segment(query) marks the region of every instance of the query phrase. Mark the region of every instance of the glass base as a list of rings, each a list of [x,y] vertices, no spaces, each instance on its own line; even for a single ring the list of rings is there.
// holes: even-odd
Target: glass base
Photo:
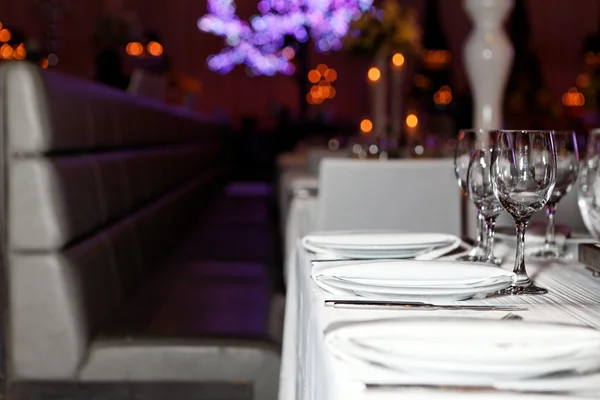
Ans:
[[[547,294],[549,290],[533,285],[528,286],[511,286],[496,293],[502,295],[538,295]]]
[[[531,255],[532,258],[547,259],[569,259],[573,258],[573,255],[565,252],[557,248],[547,247],[549,248],[545,247],[540,249]]]
[[[457,261],[477,262],[482,262],[482,263],[486,262],[486,257],[482,255],[475,255],[467,254],[456,258]]]

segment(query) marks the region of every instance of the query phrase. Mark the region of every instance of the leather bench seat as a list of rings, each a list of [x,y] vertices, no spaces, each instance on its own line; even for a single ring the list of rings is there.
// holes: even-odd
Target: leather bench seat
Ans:
[[[228,166],[220,163],[223,158],[221,128],[215,123],[195,113],[135,97],[82,80],[43,70],[25,62],[6,63],[0,65],[0,106],[3,122],[0,127],[3,142],[0,180],[5,196],[0,196],[0,220],[6,221],[4,235],[0,235],[7,282],[8,325],[6,329],[9,385],[38,383],[73,384],[150,382],[248,385],[253,399],[275,399],[278,385],[279,347],[276,338],[270,276],[266,260],[272,249],[268,227],[263,224],[245,224],[239,219],[208,219],[212,204],[220,204],[218,215],[235,215],[240,202],[214,202],[224,185]],[[251,204],[252,215],[264,216],[264,199]]]

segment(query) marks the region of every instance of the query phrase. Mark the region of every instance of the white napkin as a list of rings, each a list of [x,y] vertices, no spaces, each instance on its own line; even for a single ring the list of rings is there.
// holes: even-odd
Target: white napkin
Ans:
[[[485,264],[470,263],[453,261],[392,260],[354,261],[313,261],[311,276],[318,286],[333,294],[344,296],[355,294],[371,298],[413,301],[450,301],[466,299],[478,294],[491,293],[509,286],[513,282],[514,274],[509,271]]]
[[[458,237],[449,234],[431,233],[412,233],[393,231],[343,231],[339,232],[318,232],[305,236],[302,240],[303,247],[311,252],[336,258],[413,258],[423,260],[430,260],[438,258],[461,246],[462,242]]]
[[[407,317],[403,318],[336,324],[325,331],[325,341],[328,348],[343,363],[343,369],[355,379],[367,384],[487,386],[505,389],[541,392],[548,391],[581,391],[600,394],[600,375],[596,372],[600,366],[600,332],[587,327],[518,321],[503,321],[471,318],[431,317]],[[588,373],[539,378],[534,376],[573,369]]]

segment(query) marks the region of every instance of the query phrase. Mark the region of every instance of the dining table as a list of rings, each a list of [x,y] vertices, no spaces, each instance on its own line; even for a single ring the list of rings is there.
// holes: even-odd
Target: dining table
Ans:
[[[363,399],[368,400],[400,398],[404,400],[425,399],[483,398],[476,393],[436,388],[371,388],[353,377],[351,366],[336,358],[326,346],[324,331],[339,323],[351,321],[359,322],[387,318],[394,318],[442,316],[470,317],[500,320],[506,318],[507,310],[448,310],[398,309],[382,307],[378,309],[360,308],[337,308],[324,304],[328,300],[338,300],[343,298],[329,293],[316,285],[311,276],[311,261],[319,256],[304,249],[300,239],[312,231],[317,207],[317,199],[313,196],[302,196],[293,199],[286,229],[286,245],[285,277],[287,289],[279,400],[346,400]],[[451,304],[515,306],[519,311],[512,312],[524,321],[580,325],[600,329],[600,279],[594,277],[591,271],[577,261],[576,253],[574,259],[552,260],[527,259],[528,271],[535,283],[548,289],[548,294],[532,296],[500,296],[459,301]],[[496,253],[504,259],[499,268],[512,269],[514,260],[514,250],[509,243],[498,243]],[[497,398],[510,398],[511,394],[499,392]],[[456,254],[445,258],[454,259]]]

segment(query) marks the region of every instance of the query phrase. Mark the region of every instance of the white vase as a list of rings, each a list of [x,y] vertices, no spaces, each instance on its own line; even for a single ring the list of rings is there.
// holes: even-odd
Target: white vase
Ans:
[[[371,101],[373,124],[373,133],[380,138],[386,134],[387,126],[387,111],[388,69],[387,54],[381,51],[376,54],[373,66],[380,70],[381,76],[377,81],[370,83],[371,87]]]
[[[502,108],[504,92],[513,58],[513,47],[503,29],[503,23],[514,4],[514,0],[464,0],[462,4],[473,22],[474,28],[467,40],[464,50],[464,60],[469,81],[474,98],[474,119],[472,128],[478,128],[491,130],[502,128],[503,122]]]

